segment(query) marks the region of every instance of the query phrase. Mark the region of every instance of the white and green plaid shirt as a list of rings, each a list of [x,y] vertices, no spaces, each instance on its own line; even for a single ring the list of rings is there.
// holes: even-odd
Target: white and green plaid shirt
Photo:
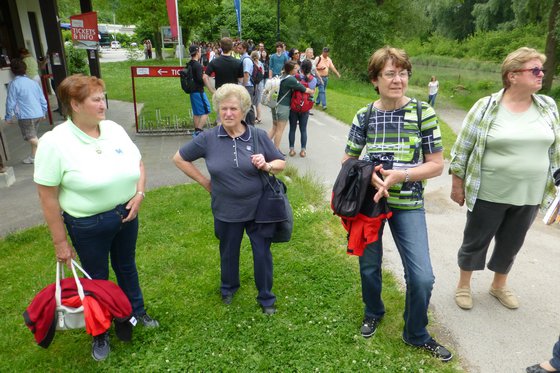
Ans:
[[[504,88],[498,92],[478,100],[468,113],[463,121],[462,128],[451,151],[450,173],[464,180],[466,207],[472,212],[480,187],[482,158],[484,154],[488,132],[498,112],[500,102],[503,96]],[[533,94],[532,97],[538,111],[553,131],[555,139],[548,152],[550,163],[547,182],[540,208],[544,210],[552,203],[556,193],[552,173],[560,167],[560,126],[558,109],[554,100],[546,95]]]

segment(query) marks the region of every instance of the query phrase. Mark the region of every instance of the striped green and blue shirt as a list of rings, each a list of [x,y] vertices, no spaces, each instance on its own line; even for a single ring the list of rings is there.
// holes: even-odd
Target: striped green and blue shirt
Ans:
[[[422,108],[421,121],[418,120],[416,99],[411,99],[405,106],[391,111],[384,111],[373,107],[368,123],[365,123],[367,107],[360,108],[354,117],[348,138],[345,153],[353,157],[359,157],[365,148],[364,160],[371,160],[374,155],[393,157],[393,169],[413,168],[423,163],[425,154],[441,152],[443,148],[440,129],[437,117],[433,108],[426,103],[421,102]],[[426,180],[394,184],[389,190],[388,202],[391,208],[406,209],[415,209],[423,207],[423,192]]]

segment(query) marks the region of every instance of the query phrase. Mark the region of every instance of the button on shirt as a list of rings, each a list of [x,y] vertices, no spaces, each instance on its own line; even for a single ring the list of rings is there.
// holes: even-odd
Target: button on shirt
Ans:
[[[9,120],[15,116],[19,119],[35,119],[43,117],[47,110],[47,103],[39,85],[34,81],[24,75],[22,76],[18,76],[8,85],[8,94],[6,102],[6,113],[5,120]]]
[[[179,154],[185,161],[192,162],[200,158],[204,158],[211,178],[211,204],[214,217],[225,222],[238,222],[254,220],[257,205],[263,190],[263,186],[258,169],[251,163],[251,157],[254,153],[253,148],[253,131],[259,131],[259,153],[263,154],[267,162],[277,159],[285,159],[268,137],[265,131],[251,127],[246,127],[246,131],[241,136],[234,138],[230,137],[221,125],[200,134],[191,141],[183,145],[179,150]]]

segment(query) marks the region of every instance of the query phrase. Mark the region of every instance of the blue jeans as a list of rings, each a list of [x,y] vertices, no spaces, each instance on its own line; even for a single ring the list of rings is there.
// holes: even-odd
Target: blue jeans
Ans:
[[[437,98],[437,93],[433,95],[429,95],[428,99],[428,103],[433,107],[435,106],[436,96]]]
[[[290,111],[289,117],[289,121],[290,125],[288,139],[289,137],[289,148],[293,150],[295,143],[295,139],[296,129],[299,123],[301,138],[301,150],[306,149],[307,139],[307,125],[309,116],[309,112],[300,112]]]
[[[403,317],[405,322],[403,333],[404,340],[411,344],[420,345],[426,342],[431,338],[426,328],[428,321],[427,313],[434,281],[429,252],[427,230],[424,209],[406,210],[393,209],[393,215],[388,221],[394,241],[401,257],[406,285],[406,297]],[[369,317],[382,318],[386,312],[381,298],[382,284],[382,256],[383,252],[382,237],[383,230],[381,230],[378,241],[368,245],[359,260],[362,285],[362,296],[365,307],[365,315]]]
[[[134,315],[140,315],[145,313],[143,296],[140,288],[137,269],[135,261],[135,254],[138,231],[138,218],[124,224],[121,220],[129,214],[124,205],[119,205],[115,209],[88,217],[76,218],[66,213],[63,216],[66,227],[84,270],[94,279],[108,280],[109,276],[108,262],[110,254],[112,268],[115,273],[118,284],[127,296],[131,303]]]
[[[317,86],[318,88],[318,93],[317,97],[315,101],[315,104],[321,104],[324,109],[327,105],[326,98],[326,90],[328,82],[328,77],[321,77],[323,84],[319,84],[319,82]]]
[[[254,279],[258,293],[257,300],[261,305],[266,307],[274,305],[276,298],[272,292],[273,280],[273,260],[270,248],[271,242],[270,236],[263,231],[264,225],[255,223],[254,221],[238,222],[225,222],[215,218],[214,223],[215,234],[220,242],[221,290],[222,296],[233,294],[239,289],[240,285],[239,268],[240,248],[244,232],[246,232],[250,240],[253,253]]]

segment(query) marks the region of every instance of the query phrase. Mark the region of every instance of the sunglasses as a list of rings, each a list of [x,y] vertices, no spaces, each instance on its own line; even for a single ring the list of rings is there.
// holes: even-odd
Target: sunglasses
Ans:
[[[542,71],[543,74],[547,73],[545,72],[547,71],[541,68],[535,67],[533,68],[531,68],[514,70],[511,72],[523,72],[530,71],[533,75],[537,77],[539,76]]]

